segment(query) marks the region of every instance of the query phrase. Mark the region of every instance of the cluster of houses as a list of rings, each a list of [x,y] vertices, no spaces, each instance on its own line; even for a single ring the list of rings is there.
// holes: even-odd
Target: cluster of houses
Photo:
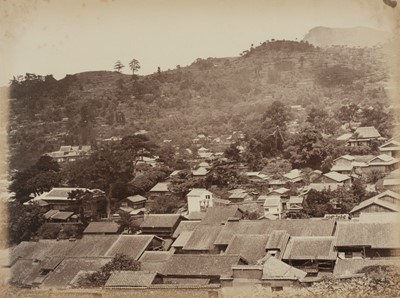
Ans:
[[[82,239],[25,241],[11,249],[8,267],[11,271],[11,282],[16,285],[27,287],[54,288],[78,287],[80,278],[101,268],[119,253],[139,261],[141,266],[139,271],[114,271],[105,285],[106,288],[204,288],[227,287],[246,284],[260,285],[277,289],[298,285],[308,285],[321,279],[325,276],[344,278],[355,276],[362,267],[370,265],[400,264],[400,247],[395,227],[398,217],[388,216],[372,206],[368,208],[360,206],[357,212],[358,216],[350,220],[342,218],[286,219],[271,220],[266,218],[255,220],[243,220],[243,211],[237,206],[216,206],[207,208],[204,212],[194,211],[185,216],[178,214],[145,214],[137,234],[129,234],[122,232],[118,224],[112,221],[92,222],[87,226]],[[388,192],[374,199],[375,204],[388,204],[394,200],[398,207],[400,199],[399,194]]]
[[[214,288],[250,284],[279,289],[296,285],[309,285],[327,276],[347,278],[357,275],[359,270],[365,266],[394,264],[400,267],[400,243],[394,226],[399,222],[400,192],[398,162],[400,143],[392,138],[379,147],[380,155],[344,155],[334,160],[330,171],[326,173],[316,170],[306,175],[302,170],[294,169],[275,179],[263,172],[248,172],[245,167],[237,166],[240,171],[249,178],[250,184],[265,185],[261,193],[241,188],[231,189],[223,199],[211,189],[193,188],[186,195],[187,207],[179,210],[176,214],[149,214],[148,203],[171,193],[170,187],[171,179],[180,172],[175,170],[165,181],[156,184],[145,196],[137,195],[127,197],[114,206],[105,199],[105,193],[97,189],[79,189],[85,193],[90,193],[94,199],[84,203],[84,216],[93,220],[85,227],[81,240],[74,237],[69,239],[26,241],[11,249],[9,266],[12,284],[26,287],[61,288],[78,286],[80,278],[99,269],[119,254],[124,254],[140,262],[140,271],[114,271],[106,284],[105,288]],[[303,210],[310,190],[334,190],[340,187],[349,188],[358,177],[366,177],[372,173],[381,173],[383,178],[376,184],[368,185],[370,191],[378,191],[377,195],[360,203],[347,214],[328,214],[323,218],[297,219],[295,215]],[[76,213],[78,202],[68,196],[75,188],[55,188],[26,203],[34,202],[43,208],[45,221],[49,224],[66,225],[79,223],[81,214]],[[193,177],[207,177],[212,169],[213,160],[224,158],[203,146],[198,146],[196,165],[191,171]],[[351,146],[370,145],[373,140],[383,140],[372,128],[360,128],[345,140]],[[134,231],[123,227],[119,221],[125,213],[138,228]],[[254,220],[245,219],[250,205],[263,212]],[[137,160],[138,164],[158,165],[157,157],[152,158],[143,156]],[[288,185],[296,187],[295,196]],[[61,147],[67,152],[76,150]],[[207,137],[199,136],[199,142]],[[340,205],[335,207],[340,212]]]

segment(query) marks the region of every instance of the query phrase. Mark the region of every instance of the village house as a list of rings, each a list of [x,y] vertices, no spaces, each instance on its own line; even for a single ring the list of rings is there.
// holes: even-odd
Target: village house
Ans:
[[[301,196],[290,196],[288,201],[287,204],[287,212],[290,213],[297,213],[303,210],[303,204],[304,198]]]
[[[201,188],[193,188],[187,195],[188,211],[190,215],[191,212],[206,211],[208,207],[213,207],[213,194],[209,191],[205,189]]]
[[[97,189],[75,188],[65,188],[55,187],[51,191],[42,194],[36,197],[30,201],[25,203],[28,204],[39,202],[45,202],[50,210],[67,211],[73,212],[77,207],[75,199],[68,198],[70,193],[76,190],[80,190],[86,193],[90,193],[92,196],[92,200],[85,200],[83,206],[85,217],[89,218],[93,217],[100,218],[107,218],[107,208],[105,198],[105,193],[102,191]]]
[[[335,172],[330,172],[323,174],[320,179],[320,182],[327,183],[340,183],[346,186],[350,186],[351,184],[351,177],[346,175]]]
[[[281,218],[283,209],[280,196],[276,195],[267,195],[269,196],[265,196],[263,207],[264,207],[264,216],[273,215],[279,217],[277,218]]]
[[[149,214],[144,216],[144,219],[140,227],[142,234],[151,235],[155,235],[162,238],[171,238],[175,230],[178,226],[181,221],[185,220],[181,215],[177,214]]]
[[[154,187],[150,189],[149,194],[149,199],[154,199],[156,198],[167,194],[170,193],[169,187],[170,183],[168,182],[158,182]]]
[[[192,175],[195,177],[204,177],[209,173],[209,169],[208,171],[207,169],[203,167],[199,167],[198,169],[194,170],[192,170]]]
[[[120,202],[120,207],[128,208],[133,209],[128,212],[131,212],[134,209],[137,209],[144,208],[147,200],[148,199],[140,195],[133,195],[135,196],[131,196],[127,197]]]
[[[62,163],[75,161],[80,158],[84,157],[90,154],[91,148],[91,146],[61,146],[59,150],[45,154],[49,156],[56,160],[57,162],[62,164]]]
[[[83,234],[93,234],[102,235],[113,234],[117,234],[121,232],[121,230],[120,226],[116,222],[110,221],[104,221],[100,222],[90,222],[89,224],[83,232]]]
[[[291,236],[282,257],[282,260],[290,265],[305,271],[310,275],[316,274],[321,271],[328,271],[333,272],[334,266],[337,256],[337,254],[334,250],[334,236],[309,236],[305,237]]]
[[[173,254],[167,261],[161,273],[163,276],[163,283],[170,284],[191,284],[196,283],[197,285],[220,284],[221,277],[230,276],[231,274],[232,266],[237,265],[246,265],[248,262],[238,255],[206,255],[198,254],[194,255],[186,254]]]
[[[350,212],[351,215],[355,217],[359,217],[361,213],[392,212],[400,212],[400,194],[394,192],[389,190],[381,193],[377,195],[362,202],[353,208]]]
[[[383,181],[383,188],[386,190],[390,190],[396,192],[400,192],[400,179],[398,178],[385,178]]]
[[[375,127],[358,127],[353,134],[351,138],[347,141],[349,146],[355,147],[356,146],[370,146],[372,143],[372,141],[383,141],[385,140],[376,129]]]
[[[379,151],[383,154],[396,158],[400,157],[400,142],[397,141],[393,139],[387,142],[379,147]]]
[[[77,217],[78,216],[74,215],[74,212],[68,211],[61,211],[53,209],[52,209],[43,214],[44,219],[48,222],[62,222],[77,221]]]
[[[288,173],[284,174],[283,177],[286,182],[290,182],[296,184],[301,184],[303,181],[303,179],[301,171],[297,169],[293,169]]]
[[[385,154],[381,154],[381,155],[375,157],[368,161],[367,165],[368,165],[367,169],[365,169],[369,172],[374,171],[379,171],[384,173],[392,171],[396,169],[396,165],[397,165],[399,161],[398,159],[391,156]]]
[[[338,256],[342,259],[347,258],[379,258],[396,256],[400,256],[399,236],[396,230],[397,226],[390,222],[349,222],[339,221],[337,224],[335,247],[338,252]]]

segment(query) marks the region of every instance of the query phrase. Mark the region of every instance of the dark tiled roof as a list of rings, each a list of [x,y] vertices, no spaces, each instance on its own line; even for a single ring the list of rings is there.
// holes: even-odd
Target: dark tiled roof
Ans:
[[[193,231],[182,250],[212,250],[214,247],[214,242],[216,238],[220,232],[222,228],[222,226],[218,224],[211,225],[207,225],[199,224]]]
[[[192,221],[188,220],[190,221],[181,221],[176,229],[173,234],[172,238],[176,238],[184,231],[193,231],[200,223],[200,221]]]
[[[156,276],[156,273],[147,272],[143,271],[116,271],[111,274],[105,285],[106,289],[108,287],[148,287],[153,281]]]
[[[283,255],[282,259],[287,260],[307,260],[311,259],[322,260],[336,260],[337,255],[334,251],[333,244],[335,237],[331,236],[322,236],[317,237],[291,237]]]
[[[235,217],[235,216],[239,210],[240,211],[239,207],[237,206],[218,206],[214,207],[211,207],[207,209],[206,214],[202,221],[201,220],[201,224],[213,224],[217,223],[220,224],[221,222],[225,222],[230,218]]]
[[[371,246],[371,248],[400,248],[399,241],[399,237],[396,225],[392,223],[384,223],[362,222],[338,222],[337,226],[336,235],[335,246],[339,247],[348,246]]]
[[[230,242],[226,250],[226,255],[239,255],[247,260],[251,264],[256,264],[257,260],[258,260],[265,256],[265,247],[268,239],[268,235],[235,235]]]
[[[86,228],[83,233],[86,234],[96,233],[100,234],[104,233],[108,234],[112,234],[117,233],[119,229],[119,225],[115,222],[111,221],[105,221],[103,222],[91,222]]]
[[[227,222],[223,227],[220,233],[216,239],[214,244],[227,245],[231,239],[235,234],[264,234],[269,235],[276,230],[285,230],[292,236],[332,236],[334,231],[335,221],[334,219],[325,220],[297,219],[292,219],[288,220],[246,220]]]
[[[81,271],[96,271],[100,269],[104,265],[112,260],[112,258],[67,258],[62,261],[54,271],[49,273],[49,276],[45,279],[43,283],[43,287],[53,287],[60,288],[67,287],[77,274]]]
[[[178,221],[181,217],[181,215],[177,214],[150,214],[144,216],[144,220],[140,226],[142,228],[172,228]]]
[[[152,241],[154,237],[153,235],[120,235],[116,242],[112,246],[107,252],[104,256],[112,257],[117,254],[121,254],[126,255],[136,260],[138,260],[142,254]]]
[[[236,255],[204,255],[178,254],[174,254],[167,262],[165,267],[162,273],[165,275],[180,276],[220,276],[231,275],[231,267],[240,263],[240,256]]]

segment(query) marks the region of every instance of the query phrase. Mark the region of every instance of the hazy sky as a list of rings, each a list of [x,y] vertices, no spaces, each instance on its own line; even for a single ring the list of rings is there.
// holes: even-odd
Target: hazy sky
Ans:
[[[184,0],[109,1],[91,0],[87,1],[73,0],[3,0],[0,4],[0,85],[4,85],[12,76],[29,72],[40,74],[53,74],[58,80],[68,74],[93,70],[112,70],[115,60],[121,60],[126,66],[123,73],[129,73],[128,63],[133,58],[138,59],[143,67],[138,74],[148,74],[156,71],[158,65],[163,70],[175,68],[177,64],[184,66],[190,64],[197,58],[236,56],[252,44],[256,45],[268,39],[302,39],[308,30],[316,26],[344,27],[365,26],[389,31],[393,30],[393,16],[395,12],[399,13],[399,7],[393,9],[383,4],[381,0],[306,0],[222,1],[200,0],[196,1]]]

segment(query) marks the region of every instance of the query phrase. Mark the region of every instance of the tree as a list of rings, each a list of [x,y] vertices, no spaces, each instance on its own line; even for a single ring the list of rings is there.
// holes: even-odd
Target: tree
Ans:
[[[8,245],[16,245],[23,241],[29,241],[33,237],[44,222],[43,213],[40,206],[36,204],[28,205],[24,205],[17,201],[8,204]]]
[[[135,59],[133,59],[129,62],[129,66],[132,71],[133,76],[134,76],[136,71],[138,71],[141,67],[139,61]]]
[[[151,203],[149,207],[151,213],[160,214],[171,214],[176,213],[177,210],[184,205],[184,201],[176,195],[172,194],[168,194],[168,195],[158,197],[154,199]]]
[[[94,191],[88,190],[77,189],[72,191],[68,194],[68,199],[74,200],[76,207],[75,212],[79,215],[80,219],[83,224],[88,224],[87,217],[93,217],[95,218],[99,215],[108,215],[110,207],[107,199],[104,192],[99,190],[92,190]],[[92,209],[96,208],[96,210]]]
[[[364,182],[363,182],[361,178],[358,178],[354,180],[351,187],[351,191],[354,198],[357,203],[359,203],[364,200],[365,200],[366,196],[366,186]]]
[[[281,102],[276,100],[268,106],[266,111],[263,116],[263,120],[267,123],[263,126],[274,129],[277,127],[285,128],[286,127],[286,123],[289,119],[290,118],[290,114],[288,108]]]
[[[141,263],[138,261],[125,255],[120,254],[116,254],[114,258],[95,272],[82,277],[78,281],[78,286],[84,288],[89,288],[100,287],[104,286],[111,275],[113,271],[141,271]]]
[[[114,67],[115,70],[116,68],[117,72],[121,72],[121,69],[125,67],[121,62],[119,59],[115,64]]]
[[[225,149],[224,154],[225,157],[234,161],[238,162],[240,159],[240,150],[236,147],[238,147],[238,144],[236,143],[232,143],[229,147]]]
[[[29,200],[29,195],[32,194],[39,195],[46,191],[50,191],[54,187],[58,186],[61,181],[60,171],[60,167],[58,163],[49,156],[45,155],[40,157],[34,165],[26,169],[22,170],[18,172],[12,177],[12,181],[10,187],[9,186],[10,191],[15,193],[15,197],[18,201],[23,202]]]

